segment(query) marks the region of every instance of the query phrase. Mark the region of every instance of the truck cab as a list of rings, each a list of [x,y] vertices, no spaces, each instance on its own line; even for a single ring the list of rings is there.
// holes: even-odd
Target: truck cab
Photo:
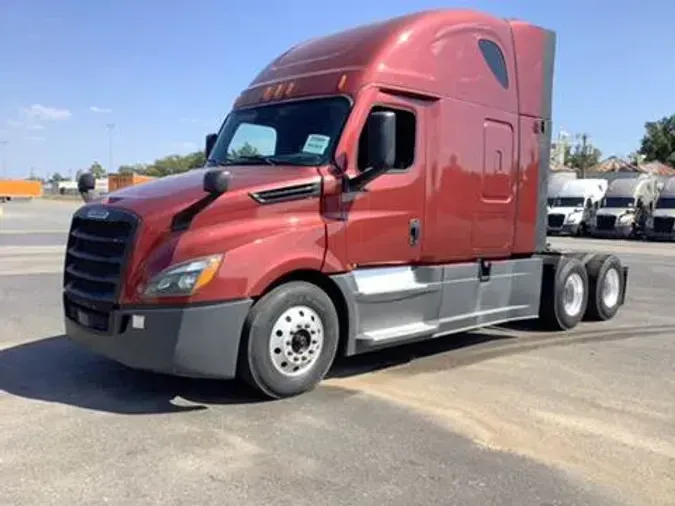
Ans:
[[[654,207],[653,213],[646,221],[645,234],[647,239],[652,240],[665,240],[669,241],[675,239],[675,232],[674,228],[675,220],[675,177],[670,177],[665,182]]]
[[[550,171],[548,176],[547,189],[547,207],[550,208],[554,203],[560,191],[568,181],[574,180],[578,177],[576,172],[556,172]]]
[[[605,196],[591,226],[591,235],[595,237],[606,237],[627,238],[641,235],[644,231],[644,227],[653,210],[654,205],[659,195],[660,181],[653,176],[644,174],[636,177],[622,178],[616,179],[610,183]]]
[[[566,182],[549,205],[548,214],[548,233],[552,235],[556,234],[567,235],[587,235],[590,224],[594,219],[601,200],[603,199],[608,187],[608,181],[604,179],[577,179]]]
[[[73,216],[65,261],[63,298],[66,333],[70,339],[131,367],[193,377],[242,378],[267,397],[280,398],[307,391],[322,381],[337,355],[349,356],[403,343],[431,338],[510,321],[538,318],[551,328],[571,329],[583,319],[611,319],[623,302],[627,270],[614,255],[577,257],[550,251],[546,243],[546,193],[550,150],[554,33],[534,25],[467,10],[438,10],[407,15],[302,43],[282,53],[260,72],[240,95],[217,133],[205,137],[206,167],[122,189],[82,206]],[[92,186],[82,178],[82,192]]]

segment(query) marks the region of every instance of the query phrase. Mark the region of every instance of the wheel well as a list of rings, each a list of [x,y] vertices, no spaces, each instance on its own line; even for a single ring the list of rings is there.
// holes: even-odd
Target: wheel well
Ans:
[[[323,273],[313,270],[297,270],[286,274],[270,283],[256,299],[257,300],[264,295],[279,286],[292,281],[304,281],[313,284],[323,290],[331,299],[335,307],[338,316],[339,326],[339,339],[338,356],[344,355],[347,345],[349,330],[349,315],[347,303],[342,292],[335,282]]]

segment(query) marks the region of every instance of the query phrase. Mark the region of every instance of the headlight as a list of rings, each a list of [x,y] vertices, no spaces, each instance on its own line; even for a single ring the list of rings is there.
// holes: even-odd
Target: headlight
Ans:
[[[619,223],[623,224],[627,224],[631,222],[633,218],[634,217],[630,214],[624,214],[626,215],[622,215],[619,219]]]
[[[151,279],[144,291],[144,296],[186,296],[192,294],[202,287],[209,283],[215,276],[222,261],[222,255],[213,255],[208,257],[200,258],[174,265],[166,269]]]

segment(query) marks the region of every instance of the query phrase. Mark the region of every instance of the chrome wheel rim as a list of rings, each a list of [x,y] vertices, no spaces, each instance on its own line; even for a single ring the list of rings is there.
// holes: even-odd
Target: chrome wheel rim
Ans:
[[[584,284],[581,275],[575,272],[569,275],[565,282],[563,290],[563,306],[567,315],[572,316],[576,316],[580,313],[583,301],[584,291]]]
[[[620,280],[618,271],[614,268],[610,268],[607,272],[604,278],[602,290],[602,300],[605,306],[612,309],[618,302],[620,290]]]
[[[316,311],[306,306],[293,306],[282,313],[273,326],[269,341],[269,351],[272,362],[277,371],[286,376],[295,376],[306,373],[317,361],[322,349],[324,340],[324,330],[323,323]]]

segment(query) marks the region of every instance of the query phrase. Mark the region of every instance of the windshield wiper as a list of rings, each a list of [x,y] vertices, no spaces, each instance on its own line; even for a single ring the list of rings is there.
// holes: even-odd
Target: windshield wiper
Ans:
[[[234,157],[228,156],[223,159],[219,159],[211,158],[207,160],[207,166],[224,166],[242,164],[254,164],[263,163],[271,165],[277,165],[280,163],[271,156],[253,155],[246,155],[242,156],[236,156]]]

